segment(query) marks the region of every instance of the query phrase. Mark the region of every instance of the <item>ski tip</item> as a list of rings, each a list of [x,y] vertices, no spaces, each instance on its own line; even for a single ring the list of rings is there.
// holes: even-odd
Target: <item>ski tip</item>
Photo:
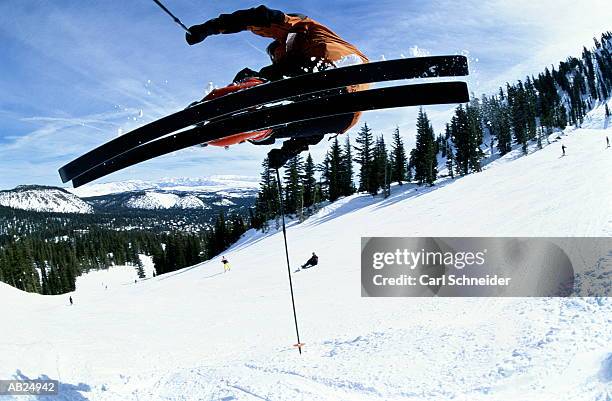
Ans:
[[[62,181],[62,183],[65,183],[69,181],[70,179],[67,174],[65,169],[65,165],[58,170],[58,172]]]

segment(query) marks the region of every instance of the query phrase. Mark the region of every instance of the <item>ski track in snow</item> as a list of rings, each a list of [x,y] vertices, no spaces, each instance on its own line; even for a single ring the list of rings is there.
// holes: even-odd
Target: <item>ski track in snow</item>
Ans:
[[[302,356],[291,346],[295,340],[281,233],[249,233],[225,253],[233,267],[230,273],[222,273],[220,257],[190,268],[135,283],[129,282],[97,291],[76,290],[72,307],[67,304],[68,296],[27,295],[0,283],[0,298],[9,311],[0,330],[0,378],[51,378],[61,380],[59,400],[435,400],[610,400],[612,396],[612,304],[608,298],[360,298],[360,236],[612,236],[612,149],[603,149],[609,130],[579,129],[540,151],[518,158],[512,153],[498,160],[481,173],[442,182],[434,188],[394,187],[392,196],[384,200],[359,194],[327,205],[303,224],[289,223],[288,237],[293,269],[315,250],[320,257],[320,265],[293,276],[301,339],[306,345]],[[610,274],[612,253],[579,276],[578,283],[600,274]],[[568,146],[568,156],[561,158],[560,142]],[[0,397],[24,401],[33,397]]]

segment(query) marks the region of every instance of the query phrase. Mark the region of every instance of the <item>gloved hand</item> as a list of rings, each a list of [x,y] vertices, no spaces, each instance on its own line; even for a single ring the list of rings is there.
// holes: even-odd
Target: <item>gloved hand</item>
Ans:
[[[193,45],[201,42],[209,36],[220,33],[217,28],[217,23],[216,19],[212,19],[202,24],[198,25],[191,26],[186,34],[186,40],[189,45]]]

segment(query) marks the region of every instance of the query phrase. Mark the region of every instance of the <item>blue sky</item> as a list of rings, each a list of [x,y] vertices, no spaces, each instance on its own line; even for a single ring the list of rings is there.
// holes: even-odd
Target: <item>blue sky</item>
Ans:
[[[150,0],[119,1],[21,0],[3,0],[0,5],[0,189],[30,183],[61,185],[56,169],[75,157],[119,134],[182,108],[193,100],[201,98],[209,82],[222,87],[244,66],[258,68],[269,63],[264,51],[267,40],[248,33],[215,36],[192,48],[184,42],[184,32]],[[300,12],[329,26],[343,37],[357,46],[372,59],[408,57],[412,55],[459,53],[469,55],[471,66],[470,89],[477,94],[494,92],[499,85],[538,72],[570,55],[579,55],[583,45],[590,47],[594,36],[611,29],[612,3],[603,0],[575,1],[562,0],[516,1],[411,1],[399,0],[355,1],[315,0],[311,1],[268,1],[265,5],[288,12]],[[106,177],[102,181],[188,176],[196,177],[220,174],[257,175],[268,148],[244,144],[227,150],[215,148],[193,148],[157,159]],[[166,5],[188,25],[200,23],[221,13],[258,5],[262,2],[238,1],[166,0]],[[408,146],[413,143],[416,109],[410,108],[366,113],[363,118],[378,134],[390,135],[395,125],[399,126]],[[441,129],[449,117],[451,108],[438,106],[427,108],[436,128]],[[312,150],[315,160],[320,161],[327,145],[320,144]]]

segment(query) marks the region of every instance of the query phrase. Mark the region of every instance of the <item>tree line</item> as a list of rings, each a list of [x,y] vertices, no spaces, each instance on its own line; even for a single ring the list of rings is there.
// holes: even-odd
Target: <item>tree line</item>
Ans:
[[[69,236],[46,238],[34,235],[22,237],[0,248],[0,280],[24,291],[50,295],[60,294],[74,290],[76,277],[85,272],[108,268],[114,265],[129,265],[142,268],[138,254],[149,254],[157,242],[155,234],[142,231],[113,231],[93,226],[89,229],[76,232]]]

